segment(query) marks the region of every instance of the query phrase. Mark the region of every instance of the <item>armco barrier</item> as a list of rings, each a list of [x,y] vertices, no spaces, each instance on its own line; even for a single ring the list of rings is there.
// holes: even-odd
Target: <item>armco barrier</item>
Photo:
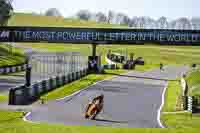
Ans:
[[[58,76],[56,77],[52,77],[48,79],[41,81],[35,83],[29,87],[24,86],[20,86],[10,89],[9,94],[9,104],[12,105],[25,105],[30,104],[36,100],[40,98],[41,95],[47,92],[57,88],[64,85],[64,84],[69,83],[73,81],[81,78],[82,77],[87,75],[87,69],[74,73],[71,73],[67,75]]]
[[[0,67],[0,74],[7,74],[16,72],[25,71],[28,66],[27,64],[19,64],[21,65],[10,66],[4,67]]]

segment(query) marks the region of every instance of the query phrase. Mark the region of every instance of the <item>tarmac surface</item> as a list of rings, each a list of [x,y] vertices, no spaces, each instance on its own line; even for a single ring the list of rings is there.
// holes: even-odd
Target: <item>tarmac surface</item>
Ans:
[[[159,113],[161,108],[162,102],[162,96],[167,83],[166,79],[170,80],[174,80],[181,76],[181,75],[189,70],[189,67],[185,66],[181,67],[173,66],[167,66],[163,72],[158,69],[143,73],[135,72],[130,72],[126,74],[115,76],[111,79],[102,81],[95,84],[74,95],[58,100],[48,102],[43,105],[36,105],[32,110],[26,117],[26,119],[35,122],[42,122],[62,124],[69,125],[90,125],[101,126],[124,127],[149,128],[158,128],[162,127],[162,123],[160,123],[160,118]],[[86,120],[83,116],[86,106],[91,98],[92,98],[102,93],[104,94],[104,108],[102,112],[98,116],[97,114],[96,120]]]

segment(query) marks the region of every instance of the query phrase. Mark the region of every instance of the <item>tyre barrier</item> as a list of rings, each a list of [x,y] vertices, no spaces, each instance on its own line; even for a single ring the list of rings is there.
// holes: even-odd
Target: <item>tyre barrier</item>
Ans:
[[[73,81],[81,78],[82,77],[87,75],[87,69],[77,72],[71,73],[67,75],[62,75],[54,77],[40,81],[37,82],[28,87],[24,85],[15,87],[16,88],[11,88],[9,92],[9,105],[26,105],[30,104],[39,99],[41,95],[45,94],[45,93],[53,90],[64,85]]]
[[[28,69],[28,64],[19,64],[21,65],[10,66],[4,67],[0,67],[0,74],[6,74],[18,72],[25,71],[26,69],[27,67]]]

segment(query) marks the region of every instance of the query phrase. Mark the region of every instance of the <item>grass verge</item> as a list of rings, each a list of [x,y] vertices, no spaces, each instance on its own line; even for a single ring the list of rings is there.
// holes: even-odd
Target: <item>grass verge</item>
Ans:
[[[195,114],[192,115],[192,114],[188,112],[189,113],[185,113],[169,114],[162,114],[162,120],[163,120],[165,125],[169,128],[178,128],[178,129],[182,128],[186,129],[185,128],[196,128],[196,131],[194,130],[196,132],[192,132],[191,133],[200,132],[197,130],[200,130],[199,126],[200,120],[200,116],[198,113],[197,115]],[[185,130],[185,131],[186,132],[188,130]],[[189,132],[187,132],[189,133],[191,132]]]
[[[0,93],[0,102],[8,101],[8,96],[2,95]]]
[[[20,112],[12,112],[4,111],[0,110],[0,132],[3,133],[39,133],[43,132],[48,133],[103,133],[128,133],[132,132],[141,133],[194,133],[199,132],[198,125],[199,127],[199,121],[195,118],[193,117],[194,121],[189,121],[189,115],[188,117],[184,117],[185,119],[180,115],[175,117],[177,118],[175,120],[174,117],[167,117],[169,118],[167,122],[172,124],[177,123],[176,120],[182,120],[183,123],[184,121],[183,120],[187,120],[186,123],[188,122],[188,127],[194,123],[196,128],[172,128],[166,129],[146,128],[117,128],[107,127],[87,126],[71,126],[52,124],[47,124],[43,123],[37,124],[22,121],[22,113]],[[183,127],[179,121],[180,125],[180,126],[175,126],[177,127]],[[173,119],[173,121],[171,120],[170,119]],[[174,127],[174,126],[170,126],[173,127]]]
[[[9,46],[5,44],[0,43],[0,67],[6,66],[10,66],[24,63],[25,61],[25,57],[24,59],[23,53],[20,49],[16,48],[13,48],[12,53],[12,55],[9,50]]]
[[[184,113],[176,112],[178,113],[168,114],[163,114],[161,115],[161,119],[164,125],[168,128],[177,128],[174,130],[180,132],[182,128],[183,129],[185,130],[181,132],[193,133],[191,132],[196,132],[199,130],[200,116],[200,115],[193,115],[189,112],[182,112]],[[164,105],[163,112],[173,112],[177,111],[175,109],[177,97],[180,95],[181,91],[181,87],[179,82],[174,81],[170,81],[168,85],[168,87],[165,95],[166,95],[165,103]]]
[[[195,95],[200,96],[200,77],[199,79],[200,75],[200,69],[196,69],[198,70],[194,70],[187,76],[187,80],[189,87],[190,91],[189,89],[190,95]]]
[[[181,87],[179,82],[177,81],[169,81],[168,84],[167,91],[166,89],[165,96],[165,103],[162,111],[165,112],[175,112],[176,110],[176,102],[178,97],[181,93]]]

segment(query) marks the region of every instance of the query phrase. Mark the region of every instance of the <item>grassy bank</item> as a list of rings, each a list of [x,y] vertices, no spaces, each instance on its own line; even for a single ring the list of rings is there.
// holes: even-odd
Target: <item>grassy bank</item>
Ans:
[[[162,111],[165,112],[175,112],[176,110],[176,104],[178,96],[180,96],[181,92],[181,87],[179,82],[177,81],[169,81],[167,89],[165,95],[165,103]]]
[[[188,112],[175,112],[177,113],[167,114],[162,114],[161,118],[163,122],[164,125],[169,128],[177,128],[174,130],[179,132],[180,129],[184,128],[185,131],[182,131],[188,133],[197,132],[198,129],[199,131],[200,115],[195,115]],[[164,112],[174,112],[176,111],[175,106],[176,108],[177,97],[180,95],[181,91],[181,87],[179,82],[171,81],[170,81],[165,95],[166,97],[164,106],[163,111]],[[192,80],[194,84],[197,81]],[[197,79],[192,76],[191,78]]]
[[[3,102],[8,100],[8,96],[0,94],[0,102]]]
[[[12,48],[12,53],[11,55],[9,46],[4,44],[0,43],[0,67],[6,66],[10,66],[24,63],[25,60],[23,56],[23,52],[19,49],[15,48]]]
[[[162,114],[162,120],[163,120],[165,125],[169,128],[178,128],[176,129],[178,132],[178,129],[183,128],[185,129],[185,133],[189,133],[191,132],[187,132],[188,127],[190,129],[192,129],[195,131],[190,133],[195,133],[199,130],[200,130],[199,126],[200,120],[200,115],[196,114],[198,115],[191,115],[191,113],[178,113],[176,114]],[[194,127],[196,129],[193,129]]]
[[[200,69],[198,69],[193,71],[187,76],[187,80],[189,87],[190,91],[189,89],[190,95],[195,95],[200,96]]]
[[[102,23],[98,23],[94,21],[86,21],[73,18],[68,18],[66,19],[62,17],[43,16],[29,14],[23,13],[14,13],[10,20],[9,21],[8,25],[13,26],[40,26],[57,27],[87,27],[92,28],[90,27],[103,28],[101,27],[106,28],[127,28],[127,26],[122,26],[114,24]]]
[[[190,64],[195,63],[200,64],[200,59],[199,61],[200,54],[199,49],[200,51],[200,47],[193,48],[192,46],[186,46],[185,48],[177,46],[171,47],[173,46],[158,46],[151,44],[153,45],[148,44],[150,45],[131,45],[133,46],[127,45],[123,45],[123,47],[118,45],[111,45],[107,46],[103,45],[99,45],[97,48],[97,52],[98,54],[102,54],[102,62],[105,63],[105,56],[108,51],[113,49],[113,50],[126,53],[125,52],[127,51],[128,55],[133,52],[135,54],[135,58],[140,56],[144,58],[147,64],[153,65],[157,65],[161,62],[164,64]],[[83,54],[84,55],[91,55],[92,51],[91,45],[84,45],[64,44],[53,44],[55,43],[50,44],[44,43],[28,44],[24,43],[19,45],[23,45],[39,49],[43,49],[54,52],[56,51],[69,52],[79,52]]]

